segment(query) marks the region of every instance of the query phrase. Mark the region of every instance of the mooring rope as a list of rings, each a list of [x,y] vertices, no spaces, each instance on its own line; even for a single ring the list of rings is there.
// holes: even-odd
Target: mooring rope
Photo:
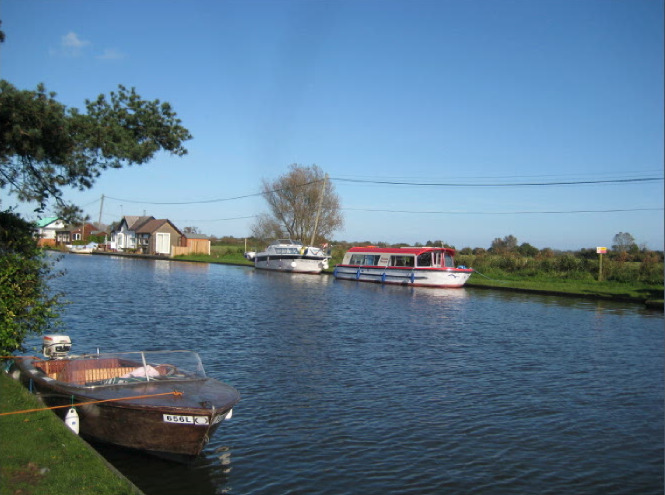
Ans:
[[[494,279],[485,275],[478,271],[479,270],[474,269],[474,273],[476,273],[481,276],[487,279],[495,282],[506,283],[509,281],[505,280]]]
[[[56,406],[24,410],[0,413],[0,416],[4,416],[17,414],[37,412],[40,411],[57,409],[62,408],[69,408],[75,406],[80,406],[100,403],[136,399],[140,399],[160,396],[171,395],[176,397],[180,397],[185,393],[175,390],[171,392],[136,396],[132,396],[117,398],[82,402],[74,404]]]

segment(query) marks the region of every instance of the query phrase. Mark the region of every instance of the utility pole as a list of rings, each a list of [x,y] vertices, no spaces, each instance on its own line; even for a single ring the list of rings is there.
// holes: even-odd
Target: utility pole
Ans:
[[[101,231],[102,214],[103,210],[104,199],[104,195],[103,194],[101,196],[100,209],[99,216],[98,227]]]

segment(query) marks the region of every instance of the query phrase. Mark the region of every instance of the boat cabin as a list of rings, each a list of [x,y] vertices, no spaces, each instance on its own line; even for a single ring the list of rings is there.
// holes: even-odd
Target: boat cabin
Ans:
[[[454,268],[454,250],[447,248],[439,248],[423,247],[415,248],[411,247],[405,248],[381,248],[371,247],[363,248],[357,247],[349,250],[346,254],[343,261],[343,265],[366,266],[393,267],[406,267],[410,268],[421,267],[444,268]]]
[[[275,254],[282,255],[296,255],[301,254],[302,243],[298,241],[293,241],[289,239],[279,239],[272,242],[268,247],[268,249],[273,250]]]

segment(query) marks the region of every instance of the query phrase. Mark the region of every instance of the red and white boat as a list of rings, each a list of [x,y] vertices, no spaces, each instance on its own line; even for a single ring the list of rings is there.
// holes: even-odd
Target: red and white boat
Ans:
[[[385,248],[373,246],[355,247],[348,250],[340,264],[336,265],[333,273],[336,278],[341,279],[378,283],[441,288],[459,288],[465,284],[474,270],[462,266],[456,267],[454,263],[454,249],[438,247],[419,247]]]

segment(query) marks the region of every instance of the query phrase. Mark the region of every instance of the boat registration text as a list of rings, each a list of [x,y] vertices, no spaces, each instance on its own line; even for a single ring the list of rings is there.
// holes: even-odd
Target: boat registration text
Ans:
[[[183,415],[163,414],[163,421],[169,423],[185,424],[196,425],[209,425],[209,418],[205,416],[193,416]]]

